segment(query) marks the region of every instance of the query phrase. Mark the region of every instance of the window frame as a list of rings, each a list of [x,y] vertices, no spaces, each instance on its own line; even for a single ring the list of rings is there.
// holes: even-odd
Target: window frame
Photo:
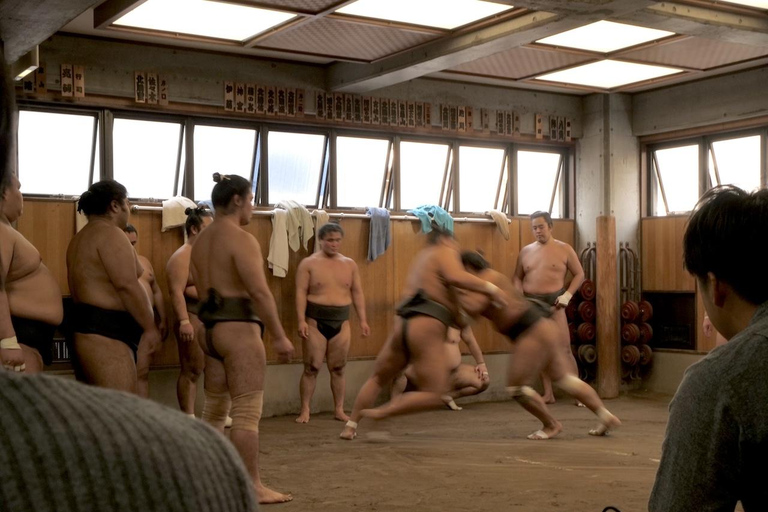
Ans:
[[[557,188],[560,187],[560,206],[561,216],[556,219],[569,219],[573,217],[573,210],[575,191],[571,184],[575,178],[574,167],[574,155],[568,146],[559,146],[524,144],[512,144],[509,161],[508,197],[513,211],[508,212],[513,216],[526,216],[534,212],[520,213],[517,199],[518,165],[518,155],[519,151],[559,154],[560,158],[558,168],[550,197],[550,204],[547,211],[551,214],[554,204]]]
[[[325,208],[342,211],[358,211],[361,207],[338,207],[336,193],[337,167],[336,156],[336,141],[338,136],[383,139],[389,141],[388,158],[380,187],[380,206],[398,214],[404,213],[400,205],[401,191],[400,143],[405,142],[444,144],[449,146],[439,204],[452,214],[468,217],[483,217],[477,212],[460,212],[460,146],[495,148],[505,150],[507,187],[498,188],[494,206],[508,215],[517,215],[516,186],[516,152],[522,150],[561,153],[563,165],[558,183],[561,188],[561,210],[563,219],[573,218],[575,198],[575,142],[559,143],[550,141],[506,140],[501,137],[470,137],[462,134],[393,132],[387,129],[306,125],[287,119],[250,119],[191,113],[157,112],[124,108],[65,106],[32,100],[20,100],[19,109],[56,113],[85,114],[95,116],[97,121],[95,137],[98,143],[101,167],[101,178],[113,178],[113,122],[115,118],[182,123],[177,154],[177,166],[173,194],[194,197],[194,130],[199,125],[256,130],[251,180],[254,186],[254,207],[269,208],[274,206],[269,200],[269,149],[267,143],[270,131],[323,135],[326,141],[315,204],[308,208]],[[95,166],[92,161],[89,186],[93,182]],[[95,156],[95,144],[91,152]],[[44,197],[56,197],[40,194]]]
[[[95,121],[91,141],[90,170],[89,168],[86,190],[93,184],[96,165],[97,144],[99,149],[99,163],[102,179],[106,178],[105,155],[102,133],[105,121],[104,110],[95,108],[54,105],[53,106],[31,102],[24,102],[20,101],[18,105],[18,114],[25,111],[54,114],[77,115],[93,117]],[[73,198],[79,196],[67,194],[47,194],[23,192],[23,195],[32,198]],[[18,140],[15,140],[15,168],[19,171],[19,147]],[[22,174],[19,178],[24,179]]]
[[[654,157],[656,150],[661,150],[693,145],[697,145],[699,157],[698,176],[698,193],[700,197],[716,184],[710,183],[709,168],[709,158],[713,143],[752,136],[760,136],[760,187],[768,187],[768,126],[754,128],[719,131],[696,136],[675,138],[656,142],[641,143],[641,167],[642,171],[641,190],[641,210],[646,218],[655,218],[660,216],[654,215],[654,209],[660,199],[666,203],[664,197],[660,198],[655,197],[654,176],[655,170]],[[665,203],[666,216],[672,216],[682,212],[675,212],[671,215]],[[664,196],[665,192],[662,184],[659,188]]]

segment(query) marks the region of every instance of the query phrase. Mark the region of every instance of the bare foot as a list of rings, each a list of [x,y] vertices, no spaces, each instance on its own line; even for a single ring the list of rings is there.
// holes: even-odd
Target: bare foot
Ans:
[[[577,400],[574,403],[575,406],[580,407],[585,407],[587,406]]]
[[[255,486],[259,504],[266,504],[285,503],[293,500],[293,497],[289,494],[283,494],[268,488],[262,485]]]
[[[227,416],[227,418],[225,422],[225,428],[231,428],[232,426],[233,421],[231,417],[229,416]]]
[[[598,415],[602,423],[595,428],[588,430],[589,435],[596,436],[604,436],[612,429],[618,428],[621,424],[620,420],[617,417],[606,410]]]
[[[546,395],[542,397],[545,403],[548,404],[552,404],[556,403],[556,399],[555,399],[554,395],[550,395],[546,396]]]
[[[562,430],[562,425],[558,422],[550,426],[546,426],[539,430],[527,436],[528,440],[547,440],[552,438],[558,435]]]
[[[445,395],[441,397],[443,401],[450,410],[457,411],[461,411],[463,408],[457,405],[452,397],[448,395]]]
[[[356,430],[357,429],[349,426],[345,426],[344,430],[342,432],[339,437],[342,439],[347,440],[353,440],[357,435]]]
[[[308,411],[302,411],[298,417],[295,420],[296,423],[308,423],[310,419],[310,412]]]
[[[350,417],[343,410],[337,410],[335,413],[335,420],[344,422],[349,421]]]

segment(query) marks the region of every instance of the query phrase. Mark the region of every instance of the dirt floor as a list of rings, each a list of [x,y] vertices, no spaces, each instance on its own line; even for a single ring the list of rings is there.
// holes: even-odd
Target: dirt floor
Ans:
[[[391,433],[391,441],[384,443],[365,440],[371,423],[361,423],[358,439],[350,442],[337,439],[343,425],[328,414],[314,415],[308,425],[295,425],[293,417],[269,418],[261,422],[262,444],[261,466],[265,483],[279,491],[293,493],[295,500],[290,504],[268,506],[269,510],[356,511],[541,511],[600,512],[609,504],[624,512],[645,511],[658,464],[667,416],[668,396],[636,392],[605,403],[623,422],[622,428],[601,439],[586,434],[596,422],[593,415],[563,399],[551,407],[554,415],[563,423],[564,430],[557,438],[546,441],[528,441],[525,436],[538,428],[537,421],[513,402],[467,404],[462,412],[442,410],[391,419],[382,427]]]

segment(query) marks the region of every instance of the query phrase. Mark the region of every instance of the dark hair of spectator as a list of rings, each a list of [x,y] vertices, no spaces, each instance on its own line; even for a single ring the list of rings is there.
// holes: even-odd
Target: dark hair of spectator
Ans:
[[[750,303],[758,305],[768,300],[768,272],[762,271],[768,246],[768,190],[763,189],[749,194],[738,187],[726,185],[711,189],[703,195],[692,212],[683,238],[684,261],[686,269],[699,279],[706,280],[709,273],[731,286],[738,295]]]

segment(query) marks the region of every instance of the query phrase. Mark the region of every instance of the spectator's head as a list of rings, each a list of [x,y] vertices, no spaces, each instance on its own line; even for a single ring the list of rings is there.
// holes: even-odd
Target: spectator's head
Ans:
[[[211,197],[213,206],[218,214],[225,215],[231,215],[235,214],[239,215],[241,225],[247,224],[250,220],[252,213],[252,209],[253,195],[251,182],[240,176],[236,175],[224,175],[217,173],[213,173],[213,180],[216,184],[213,189]]]
[[[123,185],[116,181],[109,179],[105,179],[93,184],[88,190],[82,194],[78,202],[78,212],[82,211],[87,217],[96,216],[108,216],[114,218],[118,225],[122,230],[128,224],[129,210],[130,206],[127,197],[127,190]]]
[[[686,269],[697,278],[705,307],[715,327],[729,338],[735,333],[723,332],[723,307],[729,294],[734,293],[743,300],[756,306],[768,300],[768,273],[761,271],[768,245],[768,189],[750,193],[733,186],[718,186],[704,194],[694,209],[689,220],[684,237],[684,261]]]
[[[194,208],[188,208],[184,211],[187,216],[185,224],[185,230],[188,237],[192,237],[195,236],[212,222],[213,218],[213,214],[208,210],[202,207],[198,207]]]
[[[545,243],[550,240],[553,223],[551,216],[548,212],[542,211],[537,211],[530,215],[532,231],[536,239],[539,243]]]

